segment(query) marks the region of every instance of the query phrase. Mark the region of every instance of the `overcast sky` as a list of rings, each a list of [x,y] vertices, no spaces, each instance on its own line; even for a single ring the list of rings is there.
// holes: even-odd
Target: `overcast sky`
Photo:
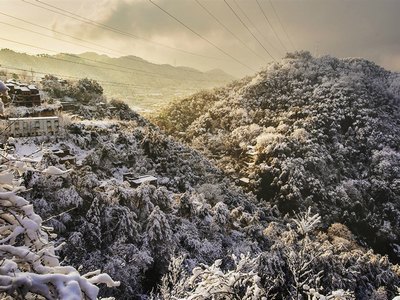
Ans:
[[[258,0],[263,12],[255,0],[226,0],[252,32],[258,41],[245,28],[223,0],[197,0],[213,14],[232,32],[230,33],[216,21],[194,0],[152,0],[210,42],[209,43],[177,22],[147,0],[0,0],[0,24],[2,28],[0,35],[0,47],[31,53],[55,53],[3,40],[11,40],[59,52],[79,53],[89,51],[94,51],[112,56],[135,55],[156,63],[190,66],[203,70],[219,68],[236,76],[251,74],[258,70],[272,60],[270,54],[276,59],[281,58],[287,50],[291,51],[305,49],[318,56],[328,54],[340,57],[364,57],[374,61],[388,69],[400,71],[400,0],[271,0]],[[57,7],[102,24],[103,28],[79,21],[75,15],[71,18],[55,13]],[[74,42],[72,44],[10,26],[9,24],[61,39]],[[47,30],[9,17],[2,14],[7,14],[38,25],[55,30]],[[78,41],[56,33],[54,31],[67,34],[83,40]],[[29,3],[42,6],[48,10],[40,8]],[[269,27],[268,20],[276,32]]]

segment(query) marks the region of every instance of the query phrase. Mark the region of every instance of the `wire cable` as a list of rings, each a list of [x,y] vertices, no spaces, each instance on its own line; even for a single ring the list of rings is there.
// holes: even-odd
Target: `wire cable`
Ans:
[[[271,43],[268,40],[260,31],[257,26],[253,23],[249,17],[236,0],[232,0],[238,8],[240,11],[248,21],[250,24],[257,32],[266,42],[271,48],[280,54],[280,50],[279,50]]]
[[[233,13],[236,17],[247,30],[253,37],[258,43],[265,51],[270,57],[271,58],[276,62],[276,59],[272,55],[264,46],[259,40],[253,33],[240,17],[236,12],[226,0],[224,0],[225,3]]]
[[[224,60],[221,58],[219,58],[200,54],[189,51],[171,46],[141,37],[132,34],[118,29],[95,21],[78,15],[68,11],[46,3],[42,1],[36,0],[35,1],[43,5],[51,7],[57,9],[57,10],[47,8],[37,4],[29,2],[26,0],[20,0],[23,2],[31,5],[57,14],[62,15],[75,20],[97,27],[119,34],[125,36],[132,38],[136,40],[139,40],[172,50],[191,55],[204,58],[218,60]]]
[[[130,60],[144,64],[148,64],[151,63],[143,60],[144,59],[129,56],[130,54],[125,53],[118,50],[112,49],[80,38],[78,38],[50,28],[33,23],[11,15],[0,12],[0,14],[8,17],[25,23],[40,28],[53,32],[57,34],[61,35],[93,45],[97,47],[102,48],[124,55],[124,59]],[[98,49],[93,48],[79,44],[76,44],[70,41],[63,40],[58,38],[24,28],[9,24],[10,23],[0,22],[1,23],[23,30],[28,31],[48,37],[83,47],[89,49],[99,51]],[[198,74],[202,72],[195,70],[179,70],[179,72],[195,73]],[[102,50],[102,52],[107,54],[114,55],[107,51]],[[161,73],[153,73],[156,74],[163,74]],[[169,76],[171,74],[165,74]]]
[[[45,37],[61,41],[68,43],[70,43],[74,45],[92,50],[96,51],[100,51],[98,49],[75,43],[58,38],[50,35],[39,32],[29,29],[25,28],[15,25],[1,21],[0,20],[0,24],[6,25],[11,27],[19,29],[25,31],[37,34],[42,36]],[[0,13],[1,15],[1,11]]]
[[[160,6],[155,3],[151,0],[147,0],[162,11],[180,24],[197,36],[211,45],[222,53],[229,57],[241,65],[254,72],[256,72],[255,70],[239,60],[224,50],[214,43],[192,29],[184,23],[174,16]]]
[[[129,55],[129,54],[122,52],[118,50],[106,47],[102,45],[85,40],[65,33],[43,26],[34,23],[5,13],[4,12],[0,12],[0,14],[8,17],[22,22],[33,26],[47,30],[55,33],[61,35],[80,41],[102,48],[118,53],[122,55]],[[144,63],[142,59],[133,57],[129,59],[137,61],[141,63]]]
[[[280,44],[287,53],[288,50],[281,40],[269,19],[266,13],[259,2],[259,0],[255,0],[262,13],[264,17],[264,18],[269,26],[272,30],[275,36],[279,42]]]
[[[276,15],[278,21],[291,45],[293,48],[294,49],[296,50],[296,47],[295,47],[293,42],[288,33],[279,16],[274,6],[272,1],[270,0],[269,1],[269,2],[273,10],[275,15]]]
[[[252,49],[242,40],[233,32],[218,19],[215,15],[200,2],[200,0],[193,0],[201,7],[217,22],[227,31],[234,37],[246,48],[259,58],[262,60],[264,60],[264,58],[262,57]]]

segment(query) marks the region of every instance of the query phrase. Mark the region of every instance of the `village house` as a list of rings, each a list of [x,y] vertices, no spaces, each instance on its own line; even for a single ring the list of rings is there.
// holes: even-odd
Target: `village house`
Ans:
[[[7,121],[8,135],[15,137],[25,137],[45,135],[52,135],[58,133],[60,128],[59,117],[55,116],[49,117],[39,117],[17,118],[9,118]]]
[[[67,163],[76,165],[76,157],[74,153],[72,152],[70,147],[65,144],[62,144],[50,150],[52,154],[56,156],[58,160],[58,163],[65,164]]]
[[[23,106],[27,107],[40,106],[41,104],[41,99],[40,94],[38,88],[34,85],[22,84],[17,82],[13,80],[7,80],[6,84],[5,84],[8,89],[12,104],[15,106]]]
[[[149,175],[140,176],[136,177],[134,174],[130,173],[126,173],[124,174],[123,175],[123,180],[129,182],[129,184],[133,187],[137,187],[141,185],[143,183],[147,183],[155,185],[157,185],[157,178],[153,176]]]
[[[60,102],[63,111],[74,111],[78,109],[79,107],[78,103],[77,103],[76,99],[66,96],[64,96]]]

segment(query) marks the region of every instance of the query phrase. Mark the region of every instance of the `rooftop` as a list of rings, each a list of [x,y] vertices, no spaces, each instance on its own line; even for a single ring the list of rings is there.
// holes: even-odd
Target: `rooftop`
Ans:
[[[45,119],[50,120],[55,120],[60,118],[56,116],[49,116],[47,117],[33,117],[17,118],[9,118],[8,120],[12,121],[25,120],[41,120]]]

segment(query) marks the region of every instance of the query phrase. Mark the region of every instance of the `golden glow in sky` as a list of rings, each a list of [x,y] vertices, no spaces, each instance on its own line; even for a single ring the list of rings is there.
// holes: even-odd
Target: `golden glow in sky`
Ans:
[[[400,1],[392,0],[201,0],[153,0],[159,7],[146,0],[0,0],[1,5],[0,16],[1,31],[0,36],[0,48],[9,48],[20,52],[54,54],[58,52],[80,53],[89,51],[113,56],[134,55],[152,62],[194,67],[203,71],[218,68],[237,76],[243,76],[261,68],[274,58],[278,59],[284,56],[286,51],[301,50],[308,50],[314,55],[328,54],[340,57],[363,57],[374,61],[388,69],[400,71],[400,39],[399,35],[400,19],[398,15],[400,8]],[[162,8],[183,23],[177,22],[158,7]]]

